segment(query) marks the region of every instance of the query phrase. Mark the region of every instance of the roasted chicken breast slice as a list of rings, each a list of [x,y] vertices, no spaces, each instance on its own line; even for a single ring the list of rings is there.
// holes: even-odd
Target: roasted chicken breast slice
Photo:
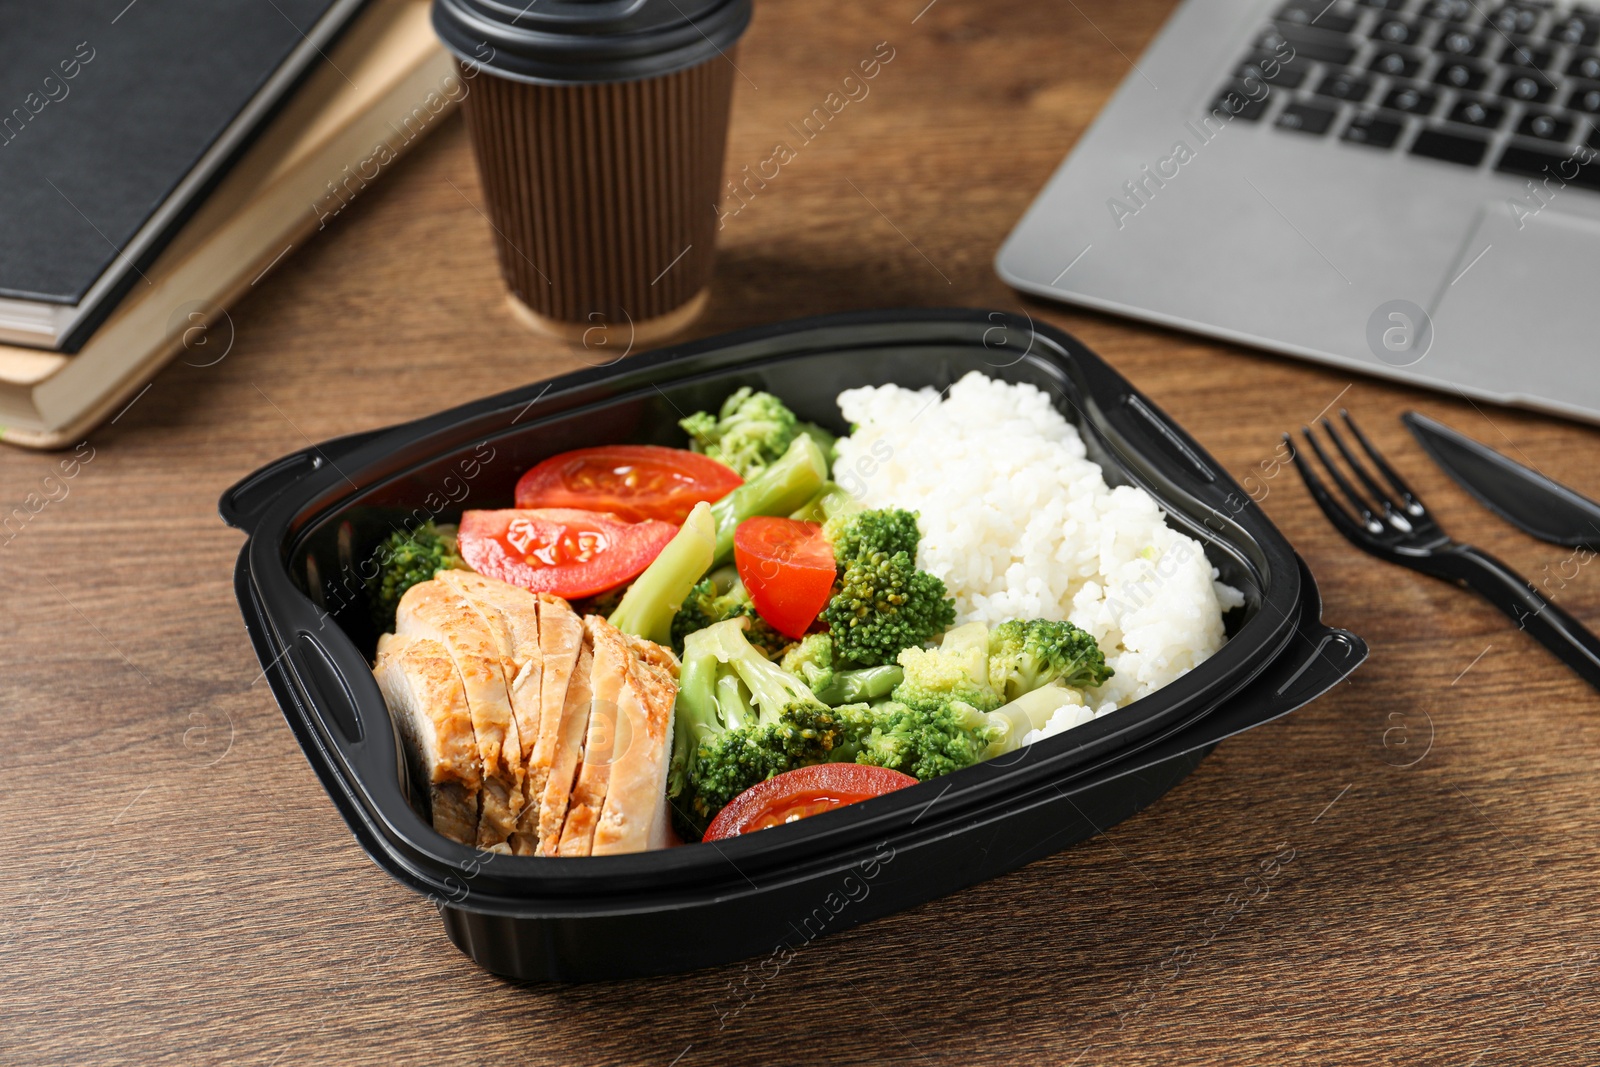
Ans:
[[[630,665],[618,704],[615,745],[605,800],[595,829],[591,855],[610,855],[667,847],[669,822],[665,789],[672,744],[674,705],[678,687],[663,661],[634,644],[635,657]]]
[[[671,679],[677,679],[680,671],[680,661],[671,649],[644,638],[623,634],[624,638],[637,657],[645,662],[666,672]]]
[[[477,611],[500,649],[503,674],[507,681],[508,697],[517,726],[524,790],[515,830],[508,840],[515,854],[532,855],[537,847],[537,810],[542,784],[529,773],[544,711],[542,688],[546,659],[541,646],[540,598],[522,588],[468,571],[441,571],[436,579],[451,588]]]
[[[462,683],[483,771],[477,846],[483,849],[506,843],[524,804],[524,780],[521,744],[502,663],[500,645],[479,612],[451,587],[436,579],[414,585],[401,599],[396,618],[396,634],[433,640],[446,648]]]
[[[471,846],[477,839],[482,769],[465,693],[452,659],[443,644],[427,639],[386,635],[380,640],[374,674],[400,733],[415,783],[428,789],[432,826],[444,836]]]
[[[525,762],[539,731],[541,707],[540,698],[543,660],[537,607],[540,598],[522,588],[465,570],[440,571],[438,579],[468,600],[485,618],[500,649],[514,716],[517,721],[520,747]]]
[[[540,800],[538,855],[549,856],[557,854],[575,780],[583,753],[592,701],[591,678],[594,654],[586,641],[581,650],[566,692],[559,733],[554,755]]]
[[[592,646],[591,702],[582,755],[558,846],[560,856],[585,856],[591,854],[595,830],[604,805],[615,744],[619,702],[634,655],[623,634],[599,616],[586,616],[583,621]]]
[[[537,598],[539,605],[541,650],[543,659],[541,687],[541,728],[531,748],[528,770],[530,798],[535,798],[542,808],[549,781],[559,752],[568,706],[567,697],[586,639],[583,622],[566,601],[558,597],[540,594]],[[559,787],[550,800],[559,803],[564,812],[571,783],[570,773],[565,787]],[[545,816],[541,809],[539,820],[539,838],[543,840]],[[582,713],[587,724],[587,712]]]

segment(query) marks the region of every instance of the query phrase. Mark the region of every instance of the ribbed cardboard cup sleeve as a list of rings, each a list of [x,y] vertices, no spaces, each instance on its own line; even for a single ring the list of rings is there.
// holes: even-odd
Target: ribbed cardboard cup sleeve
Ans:
[[[488,204],[501,271],[513,296],[535,315],[579,328],[597,325],[618,326],[658,319],[686,306],[705,289],[713,267],[717,204],[722,177],[734,68],[731,54],[662,77],[629,82],[563,85],[529,84],[479,71],[463,104]]]

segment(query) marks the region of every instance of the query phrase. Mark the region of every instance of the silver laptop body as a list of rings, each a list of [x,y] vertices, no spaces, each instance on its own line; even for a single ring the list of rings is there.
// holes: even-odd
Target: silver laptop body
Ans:
[[[1026,292],[1480,399],[1600,421],[1600,13],[1580,7],[1484,0],[1334,0],[1189,0],[1180,7],[1003,245],[996,266],[1006,282]]]

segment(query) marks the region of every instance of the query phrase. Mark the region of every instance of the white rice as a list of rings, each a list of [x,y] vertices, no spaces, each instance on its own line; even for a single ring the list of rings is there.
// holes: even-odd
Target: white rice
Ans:
[[[990,625],[1016,618],[1067,619],[1094,635],[1115,674],[1105,685],[1086,694],[1087,708],[1064,707],[1034,741],[1115,709],[1170,683],[1212,655],[1225,641],[1221,613],[1244,602],[1240,592],[1221,583],[1197,541],[1168,527],[1154,499],[1138,487],[1107,487],[1099,466],[1087,458],[1082,438],[1043,391],[1027,384],[1012,385],[972,372],[951,387],[943,400],[935,389],[914,391],[891,385],[847,390],[837,398],[842,414],[856,429],[839,443],[834,478],[870,507],[897,507],[917,511],[922,535],[918,564],[944,581],[955,600],[958,624],[977,620]]]

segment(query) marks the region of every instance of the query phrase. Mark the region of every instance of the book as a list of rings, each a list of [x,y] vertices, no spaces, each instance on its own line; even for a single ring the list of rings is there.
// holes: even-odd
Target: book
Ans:
[[[0,341],[74,351],[110,310],[274,109],[359,9],[365,0],[275,0],[270,4],[183,0],[117,5],[98,0],[52,0],[47,4],[9,4],[0,18],[0,188],[7,189],[7,224],[0,232]]]
[[[71,445],[130,401],[166,363],[179,354],[198,364],[216,358],[217,339],[206,334],[223,310],[311,238],[396,159],[437,125],[470,88],[431,30],[428,0],[371,0],[327,54],[328,62],[318,64],[106,319],[74,355],[0,344],[0,440],[29,447],[50,448]]]

